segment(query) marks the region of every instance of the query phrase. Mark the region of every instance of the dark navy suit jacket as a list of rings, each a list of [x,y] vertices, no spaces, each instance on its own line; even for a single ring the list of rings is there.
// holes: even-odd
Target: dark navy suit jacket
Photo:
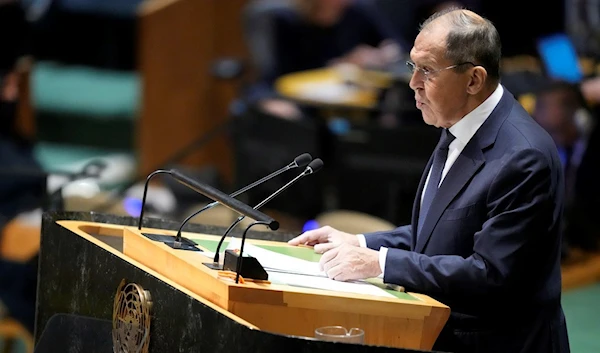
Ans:
[[[564,198],[564,183],[561,163],[554,143],[550,137],[526,112],[505,88],[503,96],[494,110],[466,146],[445,177],[432,204],[420,235],[415,236],[423,185],[431,165],[431,159],[422,176],[413,209],[412,224],[391,231],[366,234],[367,247],[372,248],[389,247],[385,265],[384,282],[402,285],[409,291],[425,293],[450,306],[451,315],[433,349],[455,352],[515,353],[522,352],[569,352],[565,320],[561,307],[560,236],[559,232]]]

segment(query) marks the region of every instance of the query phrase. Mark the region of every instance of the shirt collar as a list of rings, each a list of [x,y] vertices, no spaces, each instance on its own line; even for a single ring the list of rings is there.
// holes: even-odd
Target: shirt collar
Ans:
[[[466,145],[475,134],[492,112],[500,101],[503,95],[504,90],[501,84],[499,84],[494,92],[483,102],[477,107],[466,115],[459,121],[449,128],[449,131],[455,136],[457,140]]]

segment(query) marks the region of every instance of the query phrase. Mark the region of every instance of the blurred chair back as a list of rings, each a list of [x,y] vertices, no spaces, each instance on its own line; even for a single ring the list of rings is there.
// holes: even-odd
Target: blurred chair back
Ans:
[[[346,134],[337,135],[334,141],[334,159],[336,166],[338,208],[365,212],[382,218],[395,224],[409,223],[414,199],[420,178],[431,154],[439,138],[439,129],[424,125],[406,125],[391,130],[377,126],[355,126]]]
[[[144,0],[59,0],[55,2],[60,3],[60,6],[69,11],[92,13],[97,13],[115,16],[129,17],[131,18],[135,17],[136,11],[138,7]]]
[[[234,152],[237,187],[242,187],[255,181],[275,171],[292,162],[295,157],[303,153],[309,153],[315,158],[319,157],[320,145],[320,131],[314,122],[309,120],[291,121],[259,112],[250,109],[247,114],[237,117],[234,122]],[[311,218],[321,211],[322,195],[321,189],[322,172],[308,177],[292,187],[264,207],[274,209],[304,218]],[[299,168],[283,174],[264,184],[248,192],[245,196],[249,205],[255,205],[289,181],[304,169]]]

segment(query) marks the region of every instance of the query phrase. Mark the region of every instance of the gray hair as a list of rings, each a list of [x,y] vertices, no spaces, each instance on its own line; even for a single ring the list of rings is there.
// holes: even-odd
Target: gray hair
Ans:
[[[499,34],[492,22],[472,12],[456,7],[451,7],[435,13],[423,22],[420,27],[420,31],[425,30],[434,20],[439,19],[447,24],[449,28],[448,34],[446,38],[446,47],[445,58],[456,64],[461,63],[470,62],[484,67],[492,81],[498,82],[500,77],[501,43]],[[466,66],[459,66],[455,70],[467,70]]]

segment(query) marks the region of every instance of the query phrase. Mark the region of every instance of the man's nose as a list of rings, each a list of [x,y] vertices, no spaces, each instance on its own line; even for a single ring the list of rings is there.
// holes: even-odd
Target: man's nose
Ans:
[[[422,76],[418,70],[415,70],[412,74],[409,83],[409,87],[414,90],[416,90],[419,88],[423,88],[424,82],[424,80]]]

